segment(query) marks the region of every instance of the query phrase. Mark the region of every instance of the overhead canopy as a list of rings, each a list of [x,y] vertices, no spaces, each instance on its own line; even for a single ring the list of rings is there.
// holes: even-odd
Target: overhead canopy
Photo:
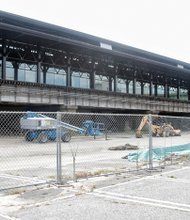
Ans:
[[[1,11],[0,12],[0,22],[1,38],[6,38],[23,42],[34,44],[38,44],[46,46],[50,46],[57,49],[63,47],[69,47],[69,50],[81,50],[91,54],[103,54],[113,56],[117,58],[132,60],[134,62],[142,63],[142,65],[152,65],[158,68],[163,68],[167,70],[176,71],[187,76],[187,74],[190,74],[190,64],[177,60],[162,56],[142,50],[132,47],[101,38],[79,32],[58,26],[35,20]]]

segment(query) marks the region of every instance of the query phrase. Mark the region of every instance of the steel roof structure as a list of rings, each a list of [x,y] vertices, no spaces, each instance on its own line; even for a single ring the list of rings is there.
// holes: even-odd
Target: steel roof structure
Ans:
[[[47,43],[51,44],[52,41],[56,41],[57,45],[53,44],[55,48],[59,48],[59,44],[64,44],[69,45],[76,46],[85,50],[86,49],[90,50],[93,52],[99,52],[115,56],[119,56],[148,64],[159,66],[185,73],[190,73],[190,64],[174,59],[159,55],[122,44],[118,43],[105,39],[86,34],[76,31],[55,25],[39,21],[32,19],[9,13],[0,10],[0,25],[1,35],[4,34],[4,37],[10,36],[14,41],[14,39],[34,43],[46,44]],[[104,43],[111,46],[111,50],[100,47],[100,43]],[[181,66],[184,69],[180,69]]]
[[[136,90],[136,84],[138,81],[141,85],[141,95],[144,96],[143,89],[144,85],[148,83],[150,88],[149,91],[149,96],[156,99],[158,95],[157,86],[162,86],[164,89],[164,98],[169,98],[169,88],[174,88],[177,92],[176,97],[179,102],[185,100],[180,100],[180,89],[184,89],[188,95],[188,102],[190,99],[190,64],[185,62],[156,54],[129,46],[105,39],[76,31],[55,25],[20,16],[2,11],[0,11],[0,62],[2,62],[1,81],[5,86],[8,83],[13,83],[13,81],[7,81],[6,76],[6,62],[12,62],[14,70],[14,84],[18,82],[18,71],[19,65],[23,63],[30,64],[35,64],[37,67],[37,80],[33,85],[38,85],[50,87],[46,82],[46,74],[49,67],[59,67],[64,69],[66,73],[66,84],[61,87],[73,89],[71,79],[72,75],[72,71],[87,72],[90,76],[90,90],[95,91],[95,75],[102,75],[107,77],[109,82],[109,91],[99,91],[109,95],[108,93],[118,93],[117,88],[117,80],[120,79],[126,81],[126,85],[131,81],[133,88],[133,93],[129,94],[129,90],[126,86],[126,95],[137,95]],[[41,72],[43,72],[43,80],[41,80]],[[28,82],[23,82],[26,86]]]

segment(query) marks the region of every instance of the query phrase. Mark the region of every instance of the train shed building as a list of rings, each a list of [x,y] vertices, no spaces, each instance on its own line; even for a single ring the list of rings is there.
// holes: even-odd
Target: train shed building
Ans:
[[[185,114],[189,112],[190,108],[190,64],[177,60],[155,54],[118,43],[65,28],[5,12],[0,11],[0,110],[19,110],[53,111],[104,112],[143,113],[151,110],[168,114]]]

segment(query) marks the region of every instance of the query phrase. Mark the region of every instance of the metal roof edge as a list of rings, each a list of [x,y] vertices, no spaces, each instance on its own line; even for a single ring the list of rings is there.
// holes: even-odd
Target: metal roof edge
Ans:
[[[34,27],[30,29],[36,31],[38,31],[38,27],[42,27],[47,28],[47,30],[57,31],[63,33],[73,36],[73,40],[81,41],[81,43],[85,43],[89,45],[95,46],[99,46],[101,45],[91,43],[84,40],[80,40],[76,38],[78,37],[79,38],[83,38],[88,40],[91,41],[91,40],[97,43],[101,43],[100,42],[109,44],[113,47],[114,47],[113,51],[123,53],[121,54],[126,53],[126,55],[135,55],[136,57],[140,57],[146,59],[161,63],[174,67],[178,68],[177,66],[178,64],[184,66],[186,70],[190,70],[190,64],[182,61],[171,58],[165,56],[150,52],[130,46],[110,40],[98,37],[88,34],[77,31],[63,27],[56,25],[33,19],[3,11],[0,10],[0,22],[3,23],[7,23],[5,19],[11,19],[9,20],[13,23],[16,21],[21,23],[16,26],[21,27],[23,22],[29,29],[28,25],[32,25]],[[48,32],[42,31],[42,33],[52,34],[52,32]],[[58,38],[59,37],[64,37],[61,34],[56,34]],[[65,36],[66,39],[70,37]],[[181,70],[179,67],[179,71]],[[165,62],[162,61],[165,60]]]

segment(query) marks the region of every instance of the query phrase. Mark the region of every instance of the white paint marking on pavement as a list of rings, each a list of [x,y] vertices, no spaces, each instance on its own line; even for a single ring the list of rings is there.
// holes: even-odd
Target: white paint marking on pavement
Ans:
[[[179,207],[183,207],[190,208],[190,205],[186,204],[177,203],[163,200],[160,200],[148,198],[136,196],[126,195],[121,194],[117,193],[107,192],[99,190],[98,190],[95,192],[102,194],[113,196],[119,198],[133,199],[136,200],[140,201],[141,200],[149,202],[157,203],[161,204],[165,204],[174,206]]]
[[[9,220],[20,220],[18,218],[7,216],[9,215],[5,215],[0,213],[0,217],[2,217]]]
[[[164,208],[175,210],[183,211],[188,212],[190,212],[190,209],[187,209],[179,207],[167,205],[157,203],[142,201],[137,200],[133,199],[125,198],[119,198],[115,196],[107,195],[104,194],[104,195],[96,193],[89,193],[89,194],[99,197],[107,198],[117,200],[119,200],[123,202],[127,202],[140,203],[140,204],[154,206]]]
[[[106,189],[115,188],[120,186],[124,186],[128,184],[137,182],[142,181],[148,179],[153,179],[156,177],[160,177],[160,174],[155,174],[157,175],[149,176],[145,177],[126,182],[113,185],[100,188],[101,189],[94,190],[94,192],[88,194],[94,195],[100,197],[106,198],[119,200],[127,202],[131,202],[154,206],[159,207],[170,209],[183,211],[190,212],[190,205],[186,204],[176,203],[168,201],[160,200],[135,196],[125,195],[127,196],[118,193],[114,193],[105,191],[102,190]],[[178,172],[183,170],[190,169],[190,167],[184,167],[179,169],[170,171],[163,173],[164,174],[168,174]],[[183,181],[186,183],[184,180]]]
[[[106,189],[113,188],[121,186],[127,185],[131,183],[138,182],[146,179],[150,179],[154,177],[160,176],[160,173],[155,175],[143,177],[138,179],[133,180],[121,183],[120,183],[113,185],[103,187],[100,189]],[[190,169],[190,167],[184,167],[174,170],[166,172],[163,172],[163,174],[169,174],[175,172],[181,171],[183,170]]]

